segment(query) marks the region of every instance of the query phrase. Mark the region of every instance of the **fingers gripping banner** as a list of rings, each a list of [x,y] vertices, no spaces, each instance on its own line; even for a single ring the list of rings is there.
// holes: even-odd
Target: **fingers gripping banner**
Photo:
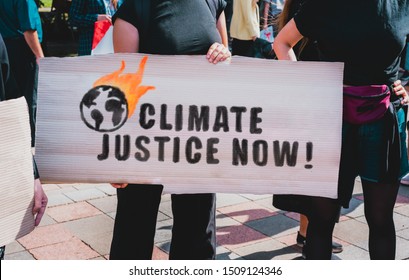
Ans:
[[[342,92],[343,63],[275,61],[240,57],[233,57],[230,63],[211,64],[202,56],[174,56],[131,54],[116,54],[68,58],[44,58],[40,64],[40,71],[37,122],[36,159],[43,181],[65,183],[98,182],[123,182],[163,184],[166,191],[174,193],[278,193],[305,194],[336,197],[341,142]]]

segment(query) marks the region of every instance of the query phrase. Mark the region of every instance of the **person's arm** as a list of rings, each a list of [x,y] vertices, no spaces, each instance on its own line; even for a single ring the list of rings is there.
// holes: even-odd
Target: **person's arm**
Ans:
[[[139,33],[136,27],[130,23],[118,17],[115,21],[113,31],[113,37],[114,53],[135,53],[139,51]]]
[[[226,19],[224,11],[220,14],[220,15],[217,21],[217,28],[222,40],[222,44],[226,47],[228,47],[228,39],[227,28]]]
[[[24,35],[25,40],[29,46],[31,50],[34,54],[37,59],[45,57],[44,56],[44,55],[41,45],[39,41],[38,34],[36,30],[28,30],[23,33]]]
[[[409,103],[409,98],[407,90],[407,87],[404,87],[401,82],[400,80],[396,80],[393,84],[393,90],[395,94],[396,95],[401,98],[402,98],[401,103],[401,104],[406,105]]]
[[[297,59],[295,54],[293,48],[303,37],[299,31],[295,23],[294,19],[291,19],[283,28],[278,34],[274,41],[273,47],[276,55],[279,60],[287,60],[296,61]]]
[[[32,210],[32,214],[34,215],[35,219],[35,226],[39,225],[43,216],[45,212],[48,201],[48,199],[43,189],[37,167],[36,163],[33,156],[33,162],[34,184],[34,202]]]
[[[35,226],[39,225],[43,216],[45,212],[48,201],[48,199],[43,189],[40,179],[39,178],[34,180],[34,203],[33,207],[32,212],[35,217]]]
[[[220,35],[222,40],[222,44],[216,42],[211,45],[207,53],[206,57],[210,63],[214,63],[215,64],[219,62],[224,61],[230,58],[231,54],[228,48],[228,41],[227,32],[226,21],[224,12],[222,12],[219,17],[217,21],[216,26]]]

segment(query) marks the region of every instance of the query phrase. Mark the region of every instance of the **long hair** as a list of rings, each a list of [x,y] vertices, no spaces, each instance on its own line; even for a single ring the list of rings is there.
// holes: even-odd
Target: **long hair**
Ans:
[[[285,0],[282,12],[281,12],[276,21],[278,32],[280,32],[285,25],[291,20],[300,8],[304,2],[304,0]],[[309,38],[303,37],[304,38],[300,41],[297,53],[298,58],[302,51],[309,42],[311,40],[307,39]]]

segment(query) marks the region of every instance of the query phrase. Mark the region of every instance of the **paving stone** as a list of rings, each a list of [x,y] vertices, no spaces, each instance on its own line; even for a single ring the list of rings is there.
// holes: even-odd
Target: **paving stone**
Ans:
[[[293,246],[288,246],[273,239],[269,239],[269,240],[237,248],[231,249],[236,253],[243,258],[249,260],[270,260],[274,259],[289,260],[295,259],[300,257],[300,252],[292,247]]]
[[[25,251],[25,249],[21,244],[16,241],[13,242],[6,245],[5,253],[7,254],[11,254],[19,252]]]
[[[49,216],[48,213],[48,212],[50,208],[47,208],[40,222],[39,226],[45,226],[49,225],[56,224],[56,221]]]
[[[360,247],[359,247],[352,245],[344,245],[344,249],[343,252],[337,254],[333,254],[332,257],[333,260],[369,260],[369,255],[368,251]]]
[[[409,203],[408,205],[404,205],[397,207],[396,206],[394,212],[397,213],[398,213],[405,216],[409,218]]]
[[[246,225],[262,233],[267,236],[272,237],[278,237],[290,234],[298,231],[299,222],[292,219],[282,214],[281,214],[266,218],[248,222]]]
[[[92,236],[92,238],[86,238],[82,239],[83,242],[89,246],[100,255],[102,256],[107,255],[109,254],[112,240],[113,233],[114,232],[111,231],[107,232],[97,233]]]
[[[245,202],[249,201],[248,199],[244,197],[237,194],[232,194],[218,193],[216,196],[216,204],[217,208],[225,207],[228,206]]]
[[[266,208],[268,208],[274,211],[275,212],[279,212],[282,210],[275,208],[272,204],[272,195],[270,195],[266,198],[255,201],[254,202]]]
[[[60,187],[56,184],[42,184],[43,189],[46,193],[51,191],[54,190],[60,190]]]
[[[159,211],[166,215],[167,215],[167,216],[172,218],[173,216],[171,208],[171,201],[169,200],[167,201],[161,202],[159,207]]]
[[[271,216],[278,214],[270,209],[265,208],[251,201],[248,202],[242,203],[229,206],[223,207],[218,208],[218,211],[242,223],[243,223]]]
[[[222,246],[218,246],[216,249],[216,260],[244,260],[244,259],[235,253],[227,249]]]
[[[108,184],[100,184],[96,186],[96,188],[102,191],[109,196],[115,196],[117,194],[116,189],[117,188],[115,188],[111,185],[107,183]]]
[[[360,222],[354,219],[343,221],[336,224],[334,231],[334,235],[341,240],[345,241],[362,249],[368,250],[368,235],[369,231],[368,227],[366,223]]]
[[[253,201],[255,201],[264,199],[269,198],[271,199],[272,195],[270,194],[261,195],[251,194],[240,194],[240,196],[242,196],[247,199]]]
[[[58,206],[48,209],[47,214],[57,222],[63,222],[80,219],[101,214],[102,212],[87,202],[83,201],[83,202],[76,203],[66,205]]]
[[[116,215],[116,211],[114,212],[105,213],[105,214],[113,219],[115,219]]]
[[[400,214],[395,212],[394,214],[395,230],[398,231],[409,228],[409,218],[407,216],[403,215]]]
[[[217,231],[217,236],[216,240],[218,245],[221,245],[231,250],[245,245],[263,241],[269,238],[268,237],[253,229],[244,225],[234,226],[226,227],[222,228]]]
[[[94,250],[98,252],[101,256],[109,253],[110,243],[111,245],[114,222],[111,218],[105,215],[96,215],[98,216],[89,217],[78,220],[70,221],[63,224],[68,229],[78,238],[88,245]]]
[[[396,259],[400,260],[403,259],[409,258],[409,243],[407,239],[402,238],[399,236],[397,236],[396,241]]]
[[[363,200],[361,199],[361,195],[357,195],[357,196],[352,198],[350,202],[349,208],[342,208],[341,211],[341,215],[342,215],[354,218],[359,217],[364,215],[364,209]]]
[[[409,243],[409,229],[405,229],[397,232],[397,237],[401,238],[403,241],[404,242]],[[409,254],[409,251],[408,252]]]
[[[169,216],[165,214],[160,211],[158,213],[157,222],[171,219],[171,217],[169,217]]]
[[[401,185],[399,189],[399,194],[401,195],[405,195],[403,196],[409,197],[409,186],[407,186]]]
[[[239,226],[240,224],[241,223],[236,220],[217,211],[216,218],[216,226],[217,228],[221,228],[231,226]]]
[[[65,195],[74,201],[78,202],[81,201],[92,199],[99,198],[107,196],[105,193],[95,188],[88,188],[90,189],[76,190],[78,191],[68,192],[64,193]]]
[[[155,236],[155,244],[164,242],[172,240],[171,239],[172,233],[171,233],[173,222],[173,220],[166,220],[158,222],[157,223],[157,224]]]
[[[52,194],[48,194],[47,192],[48,202],[47,207],[50,208],[56,206],[69,204],[75,202],[60,192],[57,193]]]
[[[54,244],[41,247],[30,250],[30,252],[36,259],[47,260],[85,260],[97,257],[100,255],[89,247],[79,239],[74,237],[70,239],[61,243]]]
[[[89,203],[104,213],[114,212],[116,211],[117,203],[117,197],[115,196],[108,196],[104,197],[95,199],[87,200],[88,204]]]
[[[152,255],[152,260],[168,260],[169,258],[169,256],[167,252],[162,251],[159,247],[155,246],[154,247]]]
[[[73,237],[73,233],[68,230],[63,224],[56,224],[42,227],[38,227],[34,229],[31,233],[17,240],[21,245],[27,249],[30,249],[48,245],[60,243],[69,240]]]
[[[166,253],[169,254],[170,246],[170,240],[169,240],[165,242],[161,242],[155,243],[155,247],[156,245],[161,250]]]
[[[86,241],[87,243],[94,238],[102,233],[108,233],[113,231],[114,221],[106,215],[102,214],[95,216],[89,217],[78,220],[69,221],[64,223],[64,227],[70,230],[73,234],[81,239]]]
[[[11,253],[9,254],[6,249],[4,260],[35,260],[36,258],[31,254],[27,251],[22,251],[14,253]]]

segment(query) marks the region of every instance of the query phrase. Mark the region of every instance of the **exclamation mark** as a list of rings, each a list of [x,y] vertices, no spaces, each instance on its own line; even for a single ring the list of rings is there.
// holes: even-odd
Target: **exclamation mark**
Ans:
[[[313,143],[311,142],[307,142],[306,145],[306,161],[309,162],[312,160],[313,148]],[[305,167],[307,169],[312,169],[313,165],[309,164],[306,164]]]

